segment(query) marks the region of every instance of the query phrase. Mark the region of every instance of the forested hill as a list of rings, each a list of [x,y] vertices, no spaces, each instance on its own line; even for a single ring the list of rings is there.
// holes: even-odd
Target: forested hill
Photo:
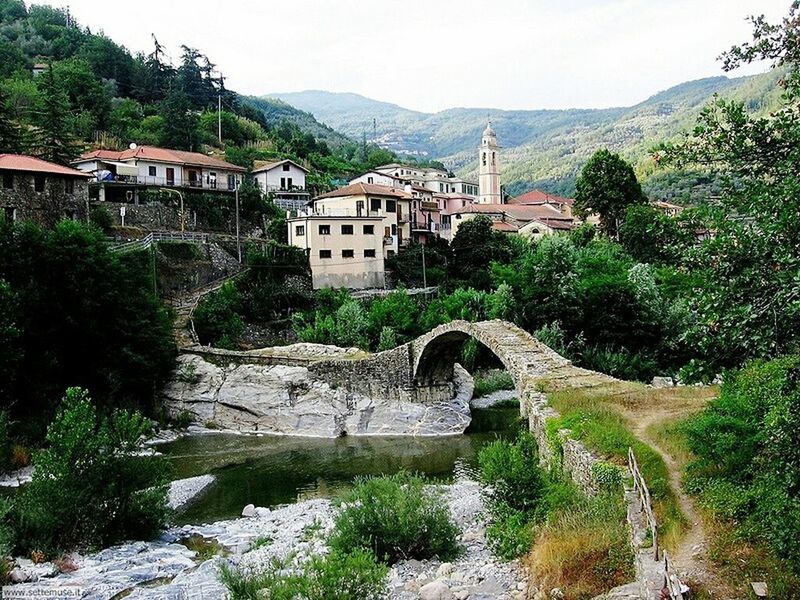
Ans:
[[[765,112],[777,104],[780,93],[777,83],[780,72],[771,72],[762,75],[740,78],[715,77],[684,83],[664,91],[633,107],[592,110],[488,110],[505,152],[503,158],[503,181],[512,193],[535,187],[542,187],[555,192],[572,193],[576,173],[596,149],[606,147],[619,152],[634,163],[648,190],[653,195],[688,199],[695,193],[694,186],[699,185],[699,195],[707,193],[709,184],[700,176],[657,172],[650,161],[648,151],[655,144],[667,140],[692,127],[699,112],[716,94],[743,100],[751,110]],[[350,136],[372,138],[374,125],[379,144],[399,153],[423,154],[440,160],[463,175],[473,175],[476,168],[474,149],[486,122],[487,109],[454,108],[431,114],[413,111],[388,103],[376,101],[354,94],[340,94],[318,91],[271,95],[312,114],[321,121]]]
[[[132,142],[179,149],[214,153],[247,167],[257,159],[288,157],[307,162],[319,176],[311,185],[316,189],[327,189],[333,181],[395,158],[390,152],[352,141],[306,113],[283,102],[246,97],[226,88],[218,66],[201,50],[181,45],[179,60],[174,65],[154,34],[152,51],[134,54],[104,35],[95,33],[75,21],[65,10],[42,5],[27,5],[20,0],[0,0],[0,152],[22,152],[66,164],[85,149],[102,147],[121,150]],[[222,141],[217,134],[217,97],[222,101]]]

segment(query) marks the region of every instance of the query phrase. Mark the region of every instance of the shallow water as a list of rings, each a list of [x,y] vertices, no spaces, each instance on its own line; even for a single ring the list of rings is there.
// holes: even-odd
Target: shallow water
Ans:
[[[345,437],[333,439],[238,435],[221,433],[187,437],[159,447],[172,463],[176,479],[211,473],[217,477],[214,485],[177,517],[179,523],[207,522],[239,516],[244,506],[251,503],[257,506],[270,507],[316,497],[332,497],[349,488],[356,476],[390,474],[403,470],[421,473],[436,481],[450,482],[457,471],[474,469],[479,449],[489,441],[514,435],[520,411],[513,408],[475,411],[472,430],[464,435],[431,438],[409,437]]]

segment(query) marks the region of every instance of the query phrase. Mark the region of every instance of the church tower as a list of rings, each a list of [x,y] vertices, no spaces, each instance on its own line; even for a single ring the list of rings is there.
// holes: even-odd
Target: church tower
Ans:
[[[479,203],[484,204],[502,204],[502,197],[500,185],[499,170],[499,147],[497,143],[496,135],[491,125],[491,121],[489,118],[487,126],[482,135],[481,146],[479,152]]]

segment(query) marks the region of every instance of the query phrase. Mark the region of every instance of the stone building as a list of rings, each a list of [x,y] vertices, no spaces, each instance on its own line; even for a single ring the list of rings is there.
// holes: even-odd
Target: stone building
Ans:
[[[88,212],[88,176],[83,172],[29,156],[10,154],[0,154],[0,208],[6,220],[15,221],[31,221],[45,227],[52,227],[59,221],[65,219],[85,219]]]

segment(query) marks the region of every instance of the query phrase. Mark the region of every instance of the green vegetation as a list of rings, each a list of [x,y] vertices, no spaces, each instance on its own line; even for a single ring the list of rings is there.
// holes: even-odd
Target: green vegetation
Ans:
[[[150,421],[135,413],[118,410],[107,416],[99,415],[87,392],[78,388],[69,388],[54,422],[48,427],[45,448],[35,454],[33,479],[15,502],[12,514],[17,547],[26,552],[38,550],[50,556],[75,549],[92,549],[104,547],[126,539],[146,539],[162,529],[168,515],[165,462],[159,457],[144,453],[144,439],[151,429]]]
[[[488,395],[501,390],[515,390],[515,384],[511,375],[506,371],[493,371],[484,376],[479,373],[475,375],[474,382],[475,385],[473,395],[475,397],[480,397]]]
[[[273,600],[375,600],[383,597],[387,567],[376,562],[372,554],[362,549],[356,549],[349,552],[335,550],[321,557],[313,557],[299,567],[287,561],[274,560],[266,570],[256,573],[248,573],[236,570],[226,565],[221,568],[221,580],[229,591],[231,600],[261,600],[266,596]]]
[[[602,393],[587,391],[564,391],[551,394],[550,403],[561,416],[549,421],[547,426],[551,441],[555,446],[559,445],[557,432],[561,429],[569,429],[573,438],[581,441],[590,449],[613,464],[623,467],[627,464],[629,448],[633,448],[638,464],[650,490],[659,526],[659,534],[668,546],[681,535],[687,524],[669,480],[668,469],[661,456],[632,432],[630,424],[613,400]],[[636,400],[628,399],[630,403],[657,401],[657,396],[643,388],[638,392],[631,389],[630,394],[634,397],[637,393],[644,397]],[[595,473],[596,480],[609,480],[608,473]]]
[[[632,166],[618,155],[603,149],[596,152],[583,167],[577,180],[574,210],[580,216],[585,218],[592,214],[599,215],[602,230],[609,235],[616,236],[620,222],[628,207],[643,204],[646,200]]]
[[[171,370],[175,353],[168,314],[153,294],[152,265],[148,255],[138,252],[116,255],[109,252],[101,231],[69,221],[61,222],[52,230],[45,231],[31,224],[14,225],[3,221],[0,225],[0,304],[3,308],[0,324],[0,371],[4,376],[1,383],[11,418],[19,423],[18,435],[38,439],[55,411],[54,399],[60,398],[67,387],[77,385],[85,388],[106,408],[127,406],[140,409],[152,415],[156,413],[155,392]]]
[[[373,552],[378,560],[391,564],[403,559],[426,559],[436,557],[443,561],[455,557],[460,551],[458,544],[458,528],[451,520],[448,510],[439,493],[425,487],[424,479],[405,473],[400,473],[392,476],[367,478],[358,480],[351,492],[343,498],[343,504],[336,519],[334,532],[330,540],[331,547],[342,552],[357,548]]]
[[[795,575],[800,576],[800,463],[798,448],[800,425],[800,357],[787,357],[770,361],[757,361],[730,377],[723,386],[720,396],[711,402],[706,410],[687,423],[688,446],[694,458],[687,467],[687,488],[700,497],[701,503],[721,519],[735,523],[738,530],[745,537],[765,544],[790,564]]]
[[[578,599],[594,597],[603,591],[628,582],[633,577],[634,567],[626,520],[626,509],[620,493],[620,482],[618,477],[596,497],[586,498],[570,483],[564,481],[557,469],[548,474],[539,465],[536,443],[529,433],[522,433],[515,442],[498,441],[484,447],[479,454],[480,479],[493,489],[487,499],[491,521],[487,529],[487,536],[494,553],[505,559],[512,559],[531,552],[525,561],[535,574],[537,586],[543,589],[562,588],[565,598]]]

